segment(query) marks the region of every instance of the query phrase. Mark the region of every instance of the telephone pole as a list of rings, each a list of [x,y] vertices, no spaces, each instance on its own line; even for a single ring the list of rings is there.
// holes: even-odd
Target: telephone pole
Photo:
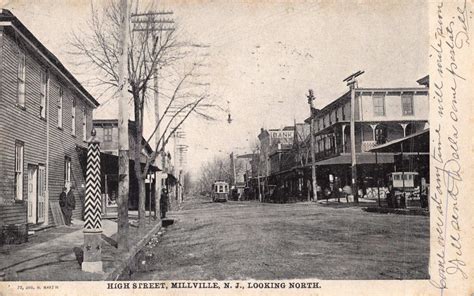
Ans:
[[[308,102],[309,106],[310,104],[310,136],[311,162],[312,184],[314,196],[314,201],[317,201],[317,188],[316,169],[315,150],[315,146],[314,142],[315,142],[313,125],[314,127],[314,116],[313,112],[314,106],[314,101],[315,99],[312,88],[311,90],[310,88],[308,96],[307,94]],[[308,201],[312,200],[310,195],[308,195],[308,196]]]
[[[133,18],[131,22],[138,26],[133,28],[133,31],[149,31],[152,33],[153,41],[159,44],[157,39],[162,37],[156,34],[157,32],[168,31],[173,31],[173,28],[163,27],[164,24],[172,24],[175,22],[170,19],[156,19],[156,17],[160,17],[164,15],[172,15],[173,11],[162,11],[158,12],[137,13],[131,15]],[[156,127],[155,134],[155,144],[158,150],[157,164],[162,163],[161,159],[163,156],[160,150],[164,151],[164,147],[159,147],[159,143],[161,140],[160,125],[159,96],[159,64],[158,57],[154,56],[153,59],[153,72],[154,103],[155,123]],[[160,203],[161,191],[162,173],[158,171],[156,174],[155,182],[155,205],[154,213],[155,220],[160,210]],[[141,24],[145,24],[145,28],[139,25]],[[150,216],[151,214],[151,207],[150,209]],[[156,25],[160,25],[157,28]]]
[[[129,119],[128,98],[128,56],[130,33],[130,26],[129,22],[130,14],[130,9],[128,0],[121,0],[121,51],[119,69],[119,90],[120,94],[119,107],[119,118],[118,122],[119,138],[118,149],[119,147],[119,177],[118,200],[118,226],[117,239],[118,247],[123,250],[128,250],[128,234],[129,230],[128,221],[129,180],[129,140],[128,123]]]
[[[357,82],[356,78],[364,73],[364,71],[359,71],[353,74],[352,74],[343,80],[343,82],[347,82],[347,84],[350,88],[351,94],[351,106],[350,129],[351,153],[351,182],[352,192],[354,197],[354,201],[358,204],[358,197],[357,174],[357,169],[355,139],[355,89],[357,86]]]

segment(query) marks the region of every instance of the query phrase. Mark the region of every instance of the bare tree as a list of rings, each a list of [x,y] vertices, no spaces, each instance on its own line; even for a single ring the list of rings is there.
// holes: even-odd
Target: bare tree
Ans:
[[[208,120],[215,119],[206,111],[216,105],[209,102],[208,85],[198,81],[200,60],[184,47],[185,42],[179,42],[177,31],[173,29],[166,29],[155,14],[147,14],[131,23],[135,26],[130,35],[130,43],[128,55],[128,87],[133,107],[133,125],[135,134],[131,138],[133,142],[131,148],[135,174],[138,179],[139,211],[139,227],[143,228],[145,224],[145,180],[151,166],[173,135],[191,115],[196,115]],[[112,1],[98,9],[91,5],[91,18],[87,24],[87,30],[83,30],[81,34],[73,33],[71,44],[73,49],[72,53],[82,65],[88,67],[93,66],[96,74],[93,85],[100,90],[102,94],[112,93],[118,86],[118,75],[121,8],[116,2]],[[164,103],[165,109],[151,134],[146,140],[142,141],[144,134],[144,121],[147,102],[152,99],[154,91],[160,91],[160,104]],[[154,142],[152,155],[142,155],[143,145],[150,145],[160,125],[160,133],[159,140]],[[154,88],[153,83],[154,75],[160,75],[159,79],[167,82],[165,87],[158,90]],[[139,11],[138,1],[132,4],[132,11]],[[141,166],[141,160],[145,156],[145,165]],[[152,11],[154,7],[145,7],[145,10]]]

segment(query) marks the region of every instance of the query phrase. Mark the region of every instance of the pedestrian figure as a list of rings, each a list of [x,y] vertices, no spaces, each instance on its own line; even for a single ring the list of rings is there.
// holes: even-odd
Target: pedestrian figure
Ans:
[[[403,192],[400,194],[400,198],[399,207],[402,208],[406,208],[406,194],[407,193]]]
[[[168,192],[166,188],[163,188],[162,191],[160,199],[160,213],[161,219],[167,218],[166,217],[166,212],[168,211],[169,199]]]
[[[427,208],[428,206],[428,186],[427,186],[425,178],[423,178],[421,179],[420,192],[420,198],[421,208]]]
[[[341,184],[340,178],[336,176],[334,182],[334,192],[335,196],[337,199],[338,203],[340,203]]]
[[[63,191],[60,195],[59,202],[64,218],[66,226],[70,226],[72,224],[71,222],[72,212],[75,208],[75,198],[73,193],[71,189],[71,183],[66,181]]]
[[[326,203],[329,203],[329,199],[331,195],[331,191],[330,188],[325,188],[324,191],[324,195],[326,198]]]

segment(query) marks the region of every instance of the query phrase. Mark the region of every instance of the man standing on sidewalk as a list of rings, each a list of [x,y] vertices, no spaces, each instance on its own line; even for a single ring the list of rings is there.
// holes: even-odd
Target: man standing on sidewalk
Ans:
[[[71,224],[72,211],[75,209],[75,198],[73,193],[72,192],[71,188],[71,184],[70,182],[66,182],[63,191],[60,195],[59,202],[62,212],[64,216],[65,224],[68,226],[72,225]]]
[[[166,217],[166,213],[168,210],[169,203],[169,199],[168,192],[166,188],[163,188],[162,191],[160,201],[160,213],[161,219],[167,218]]]

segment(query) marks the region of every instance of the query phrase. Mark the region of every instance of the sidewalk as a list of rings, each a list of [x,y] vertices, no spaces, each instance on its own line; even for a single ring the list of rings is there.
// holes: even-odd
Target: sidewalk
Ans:
[[[117,223],[111,220],[102,220],[103,231],[102,236],[102,257],[104,274],[94,274],[82,272],[80,262],[82,263],[83,221],[73,220],[73,226],[61,226],[47,229],[36,233],[30,237],[28,242],[20,245],[7,245],[0,248],[0,280],[13,281],[17,280],[26,281],[30,280],[49,281],[90,281],[113,280],[121,274],[136,254],[161,227],[161,221],[153,221],[149,224],[147,218],[147,226],[140,235],[137,228],[130,226],[130,252],[120,252],[116,247],[116,241]]]

